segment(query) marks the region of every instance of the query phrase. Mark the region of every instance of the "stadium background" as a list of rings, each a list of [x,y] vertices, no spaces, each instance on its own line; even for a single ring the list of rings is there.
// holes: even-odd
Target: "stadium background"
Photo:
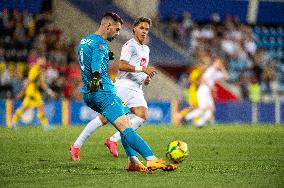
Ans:
[[[247,0],[191,1],[179,1],[153,0],[141,1],[99,0],[95,1],[73,0],[56,0],[52,1],[42,0],[3,0],[0,4],[1,13],[0,20],[0,70],[1,74],[0,95],[0,125],[5,126],[11,119],[13,111],[20,105],[20,101],[14,100],[15,95],[19,90],[24,82],[28,66],[33,63],[37,52],[46,54],[48,61],[46,72],[47,81],[49,85],[57,94],[57,100],[51,101],[45,96],[45,110],[50,123],[56,125],[84,125],[96,115],[83,104],[80,92],[81,83],[79,69],[76,58],[76,44],[83,35],[93,32],[98,25],[98,22],[105,11],[114,11],[119,13],[126,22],[118,40],[112,43],[109,47],[116,53],[116,61],[119,56],[121,45],[131,37],[131,24],[136,16],[146,16],[152,18],[154,24],[149,38],[150,54],[151,63],[159,69],[159,74],[145,90],[146,97],[149,101],[149,124],[169,124],[175,122],[175,112],[185,105],[185,91],[189,84],[187,77],[196,64],[210,61],[213,55],[221,55],[226,57],[230,79],[228,83],[218,83],[215,88],[217,92],[215,98],[217,102],[216,122],[225,123],[235,123],[239,122],[252,123],[279,123],[284,122],[284,105],[283,101],[284,85],[284,26],[284,1]],[[21,119],[21,123],[27,125],[38,124],[34,111],[27,111]],[[117,68],[115,64],[111,63],[110,71],[114,79]],[[255,92],[252,88],[258,88]]]

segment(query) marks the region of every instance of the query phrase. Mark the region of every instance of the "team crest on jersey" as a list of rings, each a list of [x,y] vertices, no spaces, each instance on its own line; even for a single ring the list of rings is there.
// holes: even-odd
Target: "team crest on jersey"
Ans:
[[[104,50],[104,46],[105,45],[101,44],[99,45],[101,50]]]
[[[146,58],[142,57],[141,60],[140,65],[142,66],[146,66],[147,63]]]

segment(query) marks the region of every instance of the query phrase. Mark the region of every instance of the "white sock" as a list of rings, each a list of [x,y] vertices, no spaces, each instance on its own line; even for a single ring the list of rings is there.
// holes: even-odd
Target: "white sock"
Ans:
[[[130,120],[132,125],[132,127],[135,131],[136,130],[146,121],[144,119],[139,117],[135,115],[133,115]],[[111,135],[110,140],[114,142],[117,142],[121,140],[120,133],[121,132],[116,132],[112,137]]]
[[[211,117],[212,116],[212,112],[209,110],[207,110],[204,114],[199,121],[196,122],[197,127],[198,126],[201,126],[205,124]]]
[[[156,159],[156,157],[154,156],[149,156],[147,157],[146,158],[147,162],[148,161]]]
[[[131,123],[133,129],[136,130],[143,124],[145,123],[145,119],[142,118],[135,115],[136,116],[134,116],[130,119]]]
[[[94,131],[103,124],[100,119],[98,115],[96,118],[89,122],[82,132],[81,133],[77,139],[74,144],[74,147],[79,148],[80,148],[87,139],[90,135],[91,136]]]
[[[204,112],[200,109],[196,109],[190,112],[185,116],[185,120],[188,121],[189,121],[194,118],[202,114]]]
[[[129,159],[131,163],[136,163],[140,162],[137,156],[129,156],[128,159]]]

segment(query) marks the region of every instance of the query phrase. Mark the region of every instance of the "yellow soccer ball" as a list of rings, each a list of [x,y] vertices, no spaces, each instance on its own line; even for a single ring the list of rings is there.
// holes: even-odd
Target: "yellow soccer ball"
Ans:
[[[177,164],[178,163],[182,162],[188,155],[188,147],[186,143],[182,141],[177,140],[170,143],[167,148],[166,157],[171,161]]]

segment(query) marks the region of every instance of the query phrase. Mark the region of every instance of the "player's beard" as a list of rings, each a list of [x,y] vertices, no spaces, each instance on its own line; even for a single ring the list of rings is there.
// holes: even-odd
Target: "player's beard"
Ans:
[[[106,40],[108,40],[110,43],[115,37],[116,36],[112,34],[112,32],[109,32],[107,37]]]
[[[115,38],[113,37],[107,37],[107,40],[110,42]]]

